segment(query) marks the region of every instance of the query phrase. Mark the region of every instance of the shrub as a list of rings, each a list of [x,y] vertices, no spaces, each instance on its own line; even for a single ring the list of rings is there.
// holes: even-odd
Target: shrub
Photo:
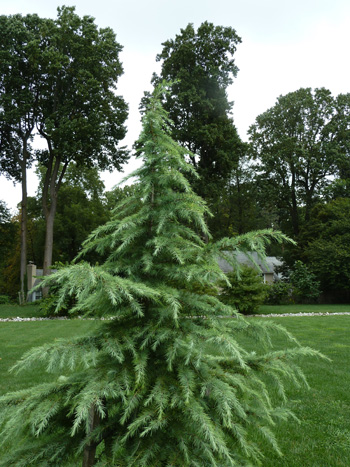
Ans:
[[[48,317],[59,316],[67,316],[71,315],[70,309],[74,306],[75,300],[71,297],[67,297],[60,306],[61,307],[57,308],[59,298],[58,295],[58,286],[54,283],[50,288],[50,294],[45,298],[40,300],[40,304],[39,307],[44,316]]]
[[[282,271],[284,275],[284,280],[276,282],[268,286],[268,291],[265,303],[273,305],[279,305],[291,303],[308,303],[316,301],[320,294],[320,282],[316,281],[316,276],[312,273],[304,263],[300,261],[296,261],[292,269]]]
[[[59,316],[67,316],[71,315],[70,309],[75,305],[75,299],[72,297],[66,297],[62,302],[59,308],[57,308],[59,298],[58,297],[58,292],[60,288],[60,285],[56,283],[52,283],[49,289],[49,294],[47,297],[40,300],[40,309],[44,316],[48,317]],[[54,272],[63,268],[67,267],[69,263],[56,262],[52,265],[52,269]],[[33,303],[39,303],[37,301]]]
[[[265,304],[276,305],[281,305],[290,303],[292,300],[291,294],[292,290],[291,286],[288,282],[282,281],[277,281],[267,285],[266,288],[267,296],[266,294]]]
[[[74,306],[74,302],[71,298],[67,299],[57,310],[58,297],[54,292],[47,297],[41,300],[39,307],[44,316],[48,317],[59,316],[71,316],[72,314],[69,310]]]
[[[43,314],[44,316],[48,317],[56,315],[57,317],[57,312],[56,314],[55,310],[57,303],[57,299],[54,295],[50,295],[44,299],[43,298],[40,302],[40,310]]]
[[[235,272],[228,273],[227,276],[230,282],[231,288],[226,284],[221,283],[222,290],[220,298],[225,304],[235,307],[240,313],[245,314],[254,313],[258,310],[259,306],[263,304],[266,296],[266,287],[262,280],[262,278],[257,270],[250,267],[244,266],[240,272],[239,278]]]
[[[320,282],[316,280],[316,277],[308,268],[302,261],[296,261],[290,273],[289,278],[291,284],[293,288],[293,296],[296,302],[312,302],[317,300],[320,294]]]
[[[5,295],[0,295],[0,304],[9,304],[11,301],[9,296]]]

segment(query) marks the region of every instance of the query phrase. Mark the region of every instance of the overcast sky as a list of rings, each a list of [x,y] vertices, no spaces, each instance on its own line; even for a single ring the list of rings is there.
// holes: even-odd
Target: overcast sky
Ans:
[[[110,27],[116,32],[118,42],[125,47],[120,57],[124,68],[124,75],[119,79],[118,91],[129,104],[128,134],[123,143],[131,146],[140,131],[139,103],[144,91],[151,89],[150,80],[153,72],[160,69],[154,58],[162,49],[161,43],[176,36],[189,23],[193,23],[196,28],[205,20],[218,25],[233,27],[242,39],[236,54],[236,63],[240,71],[233,84],[228,91],[229,99],[234,101],[234,121],[242,139],[247,140],[246,132],[257,116],[274,105],[277,97],[304,87],[327,87],[334,95],[350,92],[350,64],[349,57],[350,35],[350,2],[346,0],[178,0],[76,0],[72,2],[67,1],[63,4],[76,7],[76,13],[81,16],[89,15],[94,17],[99,27]],[[43,17],[56,18],[58,2],[51,0],[0,0],[0,15],[36,13]],[[0,175],[0,197],[13,210],[21,197],[20,188]],[[117,173],[103,177],[107,189],[111,189],[123,176]],[[30,175],[28,182],[28,194],[34,197],[37,187],[36,176]],[[126,174],[135,166],[131,162],[125,168]]]

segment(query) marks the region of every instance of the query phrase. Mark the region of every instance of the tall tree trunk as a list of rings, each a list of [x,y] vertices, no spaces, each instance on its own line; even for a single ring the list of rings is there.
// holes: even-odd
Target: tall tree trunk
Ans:
[[[296,177],[294,172],[292,172],[291,193],[291,200],[292,204],[291,209],[291,214],[293,232],[296,239],[297,238],[299,234],[299,218],[298,207],[296,191]]]
[[[64,175],[68,165],[67,161],[60,170],[61,161],[59,157],[54,157],[52,148],[50,143],[48,141],[48,145],[50,154],[50,160],[44,180],[43,197],[42,202],[46,223],[43,272],[44,275],[49,275],[51,271],[53,247],[54,229],[54,223],[57,206],[57,198],[60,186],[61,186]],[[49,291],[48,288],[43,288],[43,296],[46,297]]]
[[[82,467],[92,467],[95,463],[96,449],[99,443],[90,441],[84,449]],[[89,412],[89,432],[86,434],[89,435],[100,423],[100,416],[96,409],[94,403]]]
[[[306,194],[305,199],[305,222],[307,223],[310,221],[311,217],[311,209],[313,204],[315,187],[316,183],[312,183],[310,187],[306,186],[305,190]]]
[[[20,304],[24,303],[26,300],[26,283],[25,285],[26,278],[27,256],[27,172],[26,174],[27,157],[26,142],[24,142],[23,153],[23,157],[21,163],[21,184],[22,190],[21,213],[21,241],[20,264]]]
[[[238,173],[238,169],[237,168],[236,176],[237,196],[238,219],[238,232],[240,236],[244,231],[243,226],[243,209],[241,189],[240,181]]]
[[[51,273],[52,258],[53,250],[54,226],[54,222],[56,211],[57,203],[56,196],[51,202],[50,207],[46,206],[46,209],[44,208],[46,224],[45,244],[44,248],[44,252],[43,275],[45,276]],[[47,297],[49,290],[46,286],[43,290],[43,296]]]

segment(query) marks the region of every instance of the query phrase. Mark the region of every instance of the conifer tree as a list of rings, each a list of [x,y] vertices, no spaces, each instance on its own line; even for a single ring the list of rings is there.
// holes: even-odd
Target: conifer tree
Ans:
[[[60,284],[60,301],[73,294],[79,312],[107,318],[95,332],[82,338],[59,341],[29,351],[15,366],[18,371],[40,364],[57,375],[53,382],[6,395],[0,399],[1,443],[4,454],[0,461],[0,466],[117,466],[121,467],[216,466],[257,465],[262,458],[260,440],[267,439],[279,451],[271,428],[276,420],[290,415],[288,408],[276,407],[271,396],[277,390],[284,397],[283,375],[300,385],[305,380],[295,361],[296,356],[316,354],[312,350],[296,346],[284,351],[248,352],[239,343],[239,335],[248,334],[268,343],[270,331],[285,332],[270,323],[248,322],[233,309],[221,303],[215,292],[215,282],[226,279],[218,266],[217,257],[221,251],[256,250],[263,257],[265,245],[273,239],[283,241],[285,236],[268,230],[208,244],[203,239],[209,236],[204,219],[206,205],[192,190],[184,174],[194,168],[185,162],[185,150],[171,139],[166,112],[162,109],[159,98],[165,87],[156,89],[143,120],[143,127],[138,146],[143,166],[135,172],[139,179],[134,194],[118,204],[110,221],[92,233],[84,245],[82,254],[95,250],[108,259],[96,267],[80,261],[47,278],[45,285]],[[267,382],[268,377],[272,381],[271,394]]]

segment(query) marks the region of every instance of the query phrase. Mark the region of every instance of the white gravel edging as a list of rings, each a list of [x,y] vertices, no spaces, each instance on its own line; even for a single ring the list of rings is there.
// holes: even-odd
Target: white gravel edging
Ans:
[[[19,322],[38,321],[42,321],[61,320],[66,320],[69,318],[65,317],[56,317],[52,318],[44,317],[30,317],[26,318],[18,317],[13,317],[11,318],[4,318],[0,319],[0,322]]]
[[[348,315],[350,315],[350,312],[335,312],[331,313],[327,312],[312,313],[314,312],[304,313],[300,312],[300,313],[271,314],[265,314],[243,315],[249,317],[263,318],[278,317],[299,317],[322,316]],[[103,320],[114,319],[112,318],[83,318],[80,316],[76,318],[60,317],[32,317],[24,318],[20,317],[6,318],[0,318],[0,322],[17,322],[40,321],[65,320],[98,320]]]
[[[317,313],[313,312],[308,312],[304,313],[300,312],[301,313],[295,313],[275,314],[263,314],[247,315],[245,316],[256,317],[261,317],[265,318],[274,317],[300,317],[319,316],[323,316],[344,315],[350,315],[350,312],[335,312],[331,313],[327,312],[321,312]]]

